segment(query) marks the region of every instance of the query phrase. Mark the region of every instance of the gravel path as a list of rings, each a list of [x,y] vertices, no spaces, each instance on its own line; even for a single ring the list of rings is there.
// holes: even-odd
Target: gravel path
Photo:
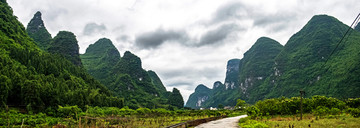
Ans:
[[[241,118],[247,117],[247,115],[243,115],[241,116],[231,117],[217,120],[202,124],[195,127],[196,128],[238,128],[238,120]]]

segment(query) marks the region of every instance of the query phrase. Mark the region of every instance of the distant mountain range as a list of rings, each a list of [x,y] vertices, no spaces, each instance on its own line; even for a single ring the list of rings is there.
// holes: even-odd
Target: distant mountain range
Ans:
[[[266,37],[259,38],[255,43],[244,55],[243,59],[236,59],[228,61],[227,71],[224,85],[216,81],[212,90],[200,84],[190,96],[186,104],[187,107],[195,108],[206,107],[216,107],[220,104],[227,106],[235,106],[237,98],[244,100],[248,103],[255,103],[256,101],[268,98],[299,96],[299,90],[305,90],[307,98],[314,95],[322,95],[339,98],[360,97],[360,67],[360,41],[359,24],[355,28],[355,32],[352,28],[350,33],[334,52],[331,56],[331,54],[349,27],[333,17],[325,15],[316,15],[298,32],[291,37],[284,47],[276,41]]]

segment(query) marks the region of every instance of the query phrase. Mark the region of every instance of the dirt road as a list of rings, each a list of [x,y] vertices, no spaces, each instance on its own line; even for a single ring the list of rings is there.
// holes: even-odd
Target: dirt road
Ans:
[[[238,120],[241,118],[247,117],[247,115],[243,115],[241,116],[231,117],[218,120],[213,121],[199,125],[194,128],[238,128]]]

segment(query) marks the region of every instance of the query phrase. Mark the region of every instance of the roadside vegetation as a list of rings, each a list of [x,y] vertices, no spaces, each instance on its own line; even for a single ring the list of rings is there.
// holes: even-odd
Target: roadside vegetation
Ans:
[[[302,107],[304,113],[301,120],[301,111],[300,107],[301,103],[301,97],[283,98],[278,98],[268,99],[256,102],[255,105],[248,107],[246,110],[248,117],[239,120],[239,126],[243,128],[257,128],[280,127],[326,127],[360,127],[360,117],[360,98],[353,99],[351,98],[344,100],[340,100],[335,98],[322,96],[314,96],[310,98],[304,98]]]
[[[2,110],[0,116],[0,126],[9,127],[51,127],[55,126],[78,127],[90,126],[91,127],[150,127],[148,128],[157,127],[163,127],[191,120],[228,115],[229,116],[235,116],[240,115],[245,113],[238,110],[190,110],[180,109],[172,111],[161,108],[156,109],[140,108],[134,110],[127,107],[120,108],[114,107],[95,107],[87,106],[84,110],[76,106],[58,106],[57,110],[50,110],[43,113],[42,112],[34,114],[23,109],[17,108],[7,108],[7,110]]]

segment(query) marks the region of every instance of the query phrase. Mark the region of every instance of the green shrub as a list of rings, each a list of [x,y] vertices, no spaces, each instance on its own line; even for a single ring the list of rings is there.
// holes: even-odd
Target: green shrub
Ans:
[[[146,116],[150,114],[151,112],[151,110],[147,108],[138,108],[136,111],[137,114],[142,116]]]
[[[257,107],[253,106],[250,106],[252,107],[248,107],[246,110],[247,115],[251,117],[252,118],[256,118],[258,116],[262,116],[260,115],[260,111]]]
[[[73,119],[77,119],[78,114],[79,114],[83,111],[76,105],[74,106],[64,106],[66,107],[59,106],[58,110],[57,108],[58,112],[58,116],[61,117],[72,117]]]
[[[341,112],[341,110],[337,108],[331,108],[329,112],[331,115],[339,115]]]
[[[323,106],[319,106],[314,110],[314,114],[318,116],[322,116],[326,115],[329,111],[329,108]]]
[[[352,116],[357,118],[360,117],[360,108],[349,108],[348,111]]]

